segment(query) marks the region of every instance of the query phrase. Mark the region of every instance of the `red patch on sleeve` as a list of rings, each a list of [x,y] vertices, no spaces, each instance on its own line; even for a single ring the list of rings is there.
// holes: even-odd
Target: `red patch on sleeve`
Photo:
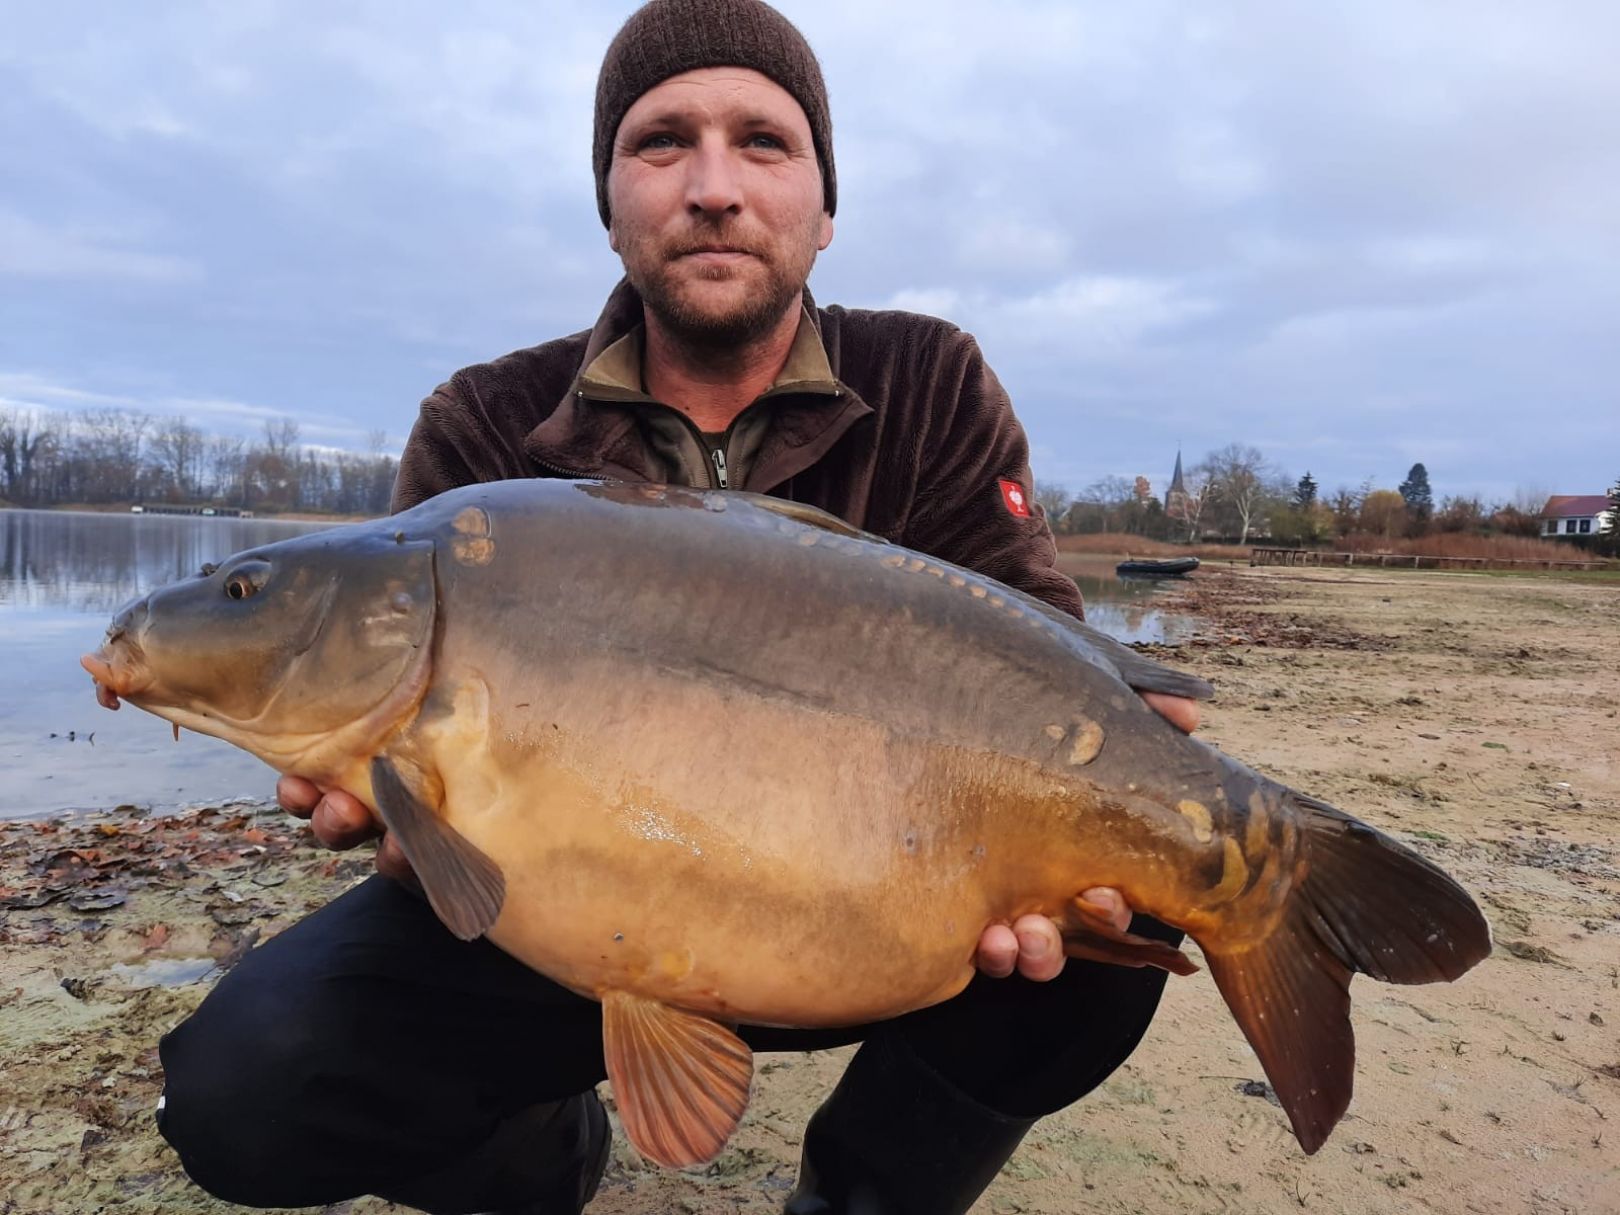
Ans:
[[[1016,481],[1002,479],[998,482],[1005,506],[1012,515],[1019,517],[1031,517],[1031,512],[1025,491]]]

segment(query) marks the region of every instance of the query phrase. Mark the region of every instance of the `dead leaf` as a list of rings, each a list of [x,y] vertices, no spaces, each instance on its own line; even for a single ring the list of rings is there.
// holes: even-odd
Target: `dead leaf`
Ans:
[[[127,892],[121,888],[111,887],[105,889],[85,891],[70,896],[67,901],[71,908],[78,911],[87,911],[104,910],[121,906],[127,901]]]

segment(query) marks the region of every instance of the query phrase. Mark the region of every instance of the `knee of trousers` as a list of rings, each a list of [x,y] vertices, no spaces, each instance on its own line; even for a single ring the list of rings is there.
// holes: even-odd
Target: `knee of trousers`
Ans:
[[[269,984],[233,983],[234,974],[224,980],[191,1017],[162,1038],[159,1050],[166,1081],[158,1120],[161,1133],[176,1150],[188,1174],[199,1186],[225,1201],[254,1206],[298,1206],[326,1200],[310,1191],[310,1177],[299,1164],[330,1155],[335,1148],[318,1126],[322,1103],[311,1095],[320,1088],[323,1060],[340,1048],[342,1015],[301,993]]]

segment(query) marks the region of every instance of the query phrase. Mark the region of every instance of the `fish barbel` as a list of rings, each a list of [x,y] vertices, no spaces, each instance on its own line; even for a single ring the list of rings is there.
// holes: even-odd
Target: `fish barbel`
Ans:
[[[354,792],[401,844],[439,918],[461,938],[484,936],[521,961],[604,1006],[604,1053],[627,1135],[648,1158],[676,1167],[712,1158],[733,1131],[747,1103],[753,1061],[733,1025],[834,1026],[873,1022],[948,999],[969,983],[981,930],[1030,912],[1053,917],[1071,955],[1192,972],[1179,950],[1112,929],[1076,897],[1089,886],[1117,886],[1132,906],[1192,935],[1307,1152],[1319,1147],[1350,1102],[1354,1051],[1348,987],[1353,972],[1400,984],[1456,979],[1490,952],[1487,922],[1459,884],[1405,846],[1324,803],[1270,780],[1164,722],[1136,692],[1209,696],[1208,683],[1153,662],[1047,605],[973,572],[871,537],[822,512],[767,497],[660,486],[534,480],[468,485],[395,516],[250,549],[124,608],[87,665],[105,702],[124,698],[178,725],[230,740],[283,771]]]

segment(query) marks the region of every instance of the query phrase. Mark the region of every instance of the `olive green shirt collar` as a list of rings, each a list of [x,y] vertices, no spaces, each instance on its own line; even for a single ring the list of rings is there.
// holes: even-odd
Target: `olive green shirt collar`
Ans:
[[[583,369],[577,382],[580,393],[589,400],[659,404],[644,390],[642,369],[645,334],[645,323],[638,323],[608,346]],[[790,393],[838,395],[840,387],[833,374],[825,347],[807,308],[801,304],[800,318],[792,346],[784,366],[759,399]]]

